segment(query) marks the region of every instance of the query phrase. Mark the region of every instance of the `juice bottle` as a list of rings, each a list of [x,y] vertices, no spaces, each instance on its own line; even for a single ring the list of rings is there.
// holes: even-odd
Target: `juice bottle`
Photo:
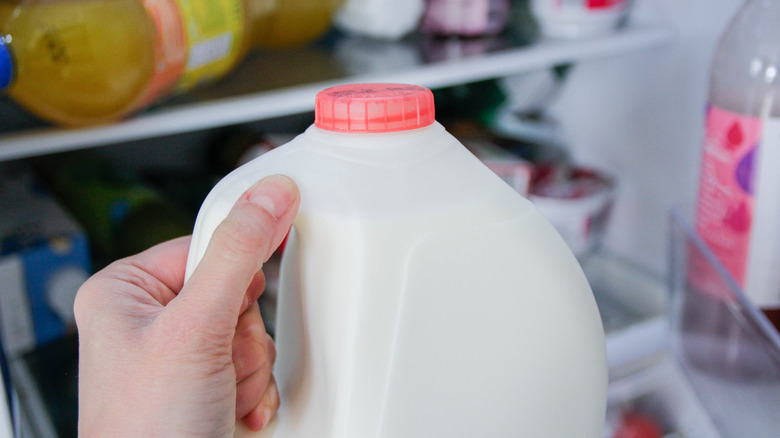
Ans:
[[[5,43],[0,51],[10,51],[11,75],[8,93],[17,102],[41,118],[69,125],[108,121],[120,117],[131,110],[151,79],[154,68],[155,27],[152,19],[138,0],[89,0],[11,1],[0,1],[0,33]]]
[[[253,45],[251,28],[273,8],[272,0],[0,0],[0,69],[10,73],[10,79],[4,82],[8,93],[18,103],[41,118],[67,126],[77,126],[109,122],[141,109],[173,92],[181,92],[224,75],[238,63]]]
[[[262,15],[256,23],[254,33],[254,44],[261,47],[270,48],[277,48],[301,46],[317,38],[326,32],[331,27],[335,13],[341,6],[344,0],[276,0],[276,6],[271,13]]]
[[[282,405],[275,419],[259,434],[239,429],[239,435],[268,438],[461,437],[522,436],[528,438],[571,437],[594,438],[603,436],[606,401],[607,373],[603,326],[589,285],[573,254],[551,224],[526,200],[475,157],[434,119],[433,96],[429,89],[405,84],[360,84],[335,87],[317,94],[314,124],[301,135],[234,170],[215,187],[203,203],[194,228],[185,279],[196,269],[212,234],[241,194],[263,176],[280,173],[293,177],[300,189],[301,204],[281,261],[276,333],[278,355],[274,371]]]

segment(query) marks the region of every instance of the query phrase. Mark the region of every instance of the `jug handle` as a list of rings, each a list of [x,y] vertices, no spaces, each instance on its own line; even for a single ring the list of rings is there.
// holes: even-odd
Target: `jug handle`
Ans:
[[[202,204],[197,216],[190,245],[184,279],[186,283],[201,260],[213,234],[217,227],[226,217],[240,196],[253,185],[264,177],[276,173],[268,170],[262,171],[257,167],[262,167],[256,158],[256,163],[251,162],[244,166],[233,171],[218,183],[211,191]]]

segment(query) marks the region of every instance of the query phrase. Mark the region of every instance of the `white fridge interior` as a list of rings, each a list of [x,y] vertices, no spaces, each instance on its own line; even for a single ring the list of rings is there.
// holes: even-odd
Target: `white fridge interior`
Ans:
[[[664,23],[673,29],[674,41],[659,48],[607,59],[576,64],[552,109],[571,145],[571,149],[577,160],[603,168],[614,174],[619,182],[618,197],[605,241],[608,249],[661,275],[666,272],[668,219],[670,209],[675,206],[692,211],[698,186],[699,166],[711,61],[718,37],[741,2],[737,0],[687,1],[635,1],[632,19]]]

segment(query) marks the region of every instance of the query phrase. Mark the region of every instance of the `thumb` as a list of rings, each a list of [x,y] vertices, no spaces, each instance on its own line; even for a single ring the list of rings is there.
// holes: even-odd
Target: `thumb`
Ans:
[[[264,263],[281,243],[289,229],[298,210],[300,196],[296,184],[286,176],[276,175],[261,179],[241,196],[223,221],[215,230],[201,261],[179,294],[179,305],[191,310],[190,315],[201,315],[209,322],[224,321],[234,328],[251,282]]]

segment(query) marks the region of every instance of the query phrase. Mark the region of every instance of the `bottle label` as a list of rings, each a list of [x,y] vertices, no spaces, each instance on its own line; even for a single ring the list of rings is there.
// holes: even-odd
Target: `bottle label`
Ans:
[[[145,8],[154,21],[158,34],[155,50],[155,71],[149,87],[139,102],[138,107],[146,106],[177,87],[184,90],[189,89],[200,83],[220,76],[228,71],[238,58],[244,30],[244,12],[241,2],[237,0],[142,0]]]
[[[712,106],[708,108],[696,219],[696,230],[730,274],[758,306],[780,302],[780,239],[776,230],[780,215],[780,172],[771,168],[771,163],[780,163],[780,159],[773,159],[780,151],[780,118],[762,118],[741,115]],[[703,261],[693,260],[691,281],[703,291],[718,294],[716,284],[725,284],[710,277],[717,274],[700,266]]]
[[[612,12],[619,11],[627,7],[627,0],[553,0],[549,3],[555,7],[551,9],[571,11],[581,11],[587,13],[592,12],[596,13],[601,12]]]
[[[139,103],[140,108],[152,103],[164,94],[172,90],[185,71],[187,56],[187,41],[183,24],[183,20],[175,0],[143,0],[144,7],[155,22],[157,33],[155,48],[155,70],[150,84]]]
[[[586,0],[586,8],[589,10],[601,10],[616,9],[623,8],[626,4],[626,0]]]
[[[180,88],[185,90],[193,87],[200,83],[219,77],[233,67],[239,56],[243,37],[245,31],[243,6],[240,0],[176,0],[186,24],[187,45],[189,49],[185,73],[179,84]]]

